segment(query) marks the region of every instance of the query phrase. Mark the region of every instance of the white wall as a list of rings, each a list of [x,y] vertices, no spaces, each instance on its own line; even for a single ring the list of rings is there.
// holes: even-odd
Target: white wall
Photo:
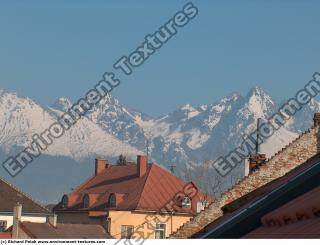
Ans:
[[[26,216],[22,215],[21,219],[22,223],[24,221],[28,221],[38,223],[46,223],[46,216]],[[0,214],[0,220],[7,221],[7,228],[9,228],[13,223],[13,215],[6,215]]]

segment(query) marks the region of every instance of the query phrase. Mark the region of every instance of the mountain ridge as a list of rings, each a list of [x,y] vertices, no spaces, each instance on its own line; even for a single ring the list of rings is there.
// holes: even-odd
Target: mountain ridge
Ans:
[[[168,114],[155,118],[133,109],[129,109],[122,105],[117,99],[110,95],[105,98],[91,110],[73,127],[62,137],[53,144],[44,155],[50,156],[50,162],[54,162],[54,157],[66,159],[82,163],[94,158],[116,159],[118,155],[123,154],[133,161],[137,154],[144,154],[148,153],[151,160],[159,163],[166,167],[173,164],[177,166],[176,174],[184,179],[190,169],[194,171],[206,161],[215,159],[226,154],[242,143],[243,136],[253,131],[256,127],[257,117],[266,120],[280,107],[260,86],[254,86],[245,96],[238,93],[232,93],[210,104],[205,104],[198,106],[186,104]],[[51,106],[45,107],[28,98],[0,89],[0,111],[3,115],[0,119],[0,150],[7,156],[16,152],[30,142],[32,135],[46,129],[57,117],[70,108],[72,102],[67,98],[58,98]],[[261,148],[269,157],[291,141],[311,125],[313,113],[320,110],[320,103],[314,99],[294,116],[289,123],[276,132],[272,137],[262,144]],[[241,166],[234,171],[240,176],[243,174],[243,170]],[[3,175],[3,168],[0,173]]]

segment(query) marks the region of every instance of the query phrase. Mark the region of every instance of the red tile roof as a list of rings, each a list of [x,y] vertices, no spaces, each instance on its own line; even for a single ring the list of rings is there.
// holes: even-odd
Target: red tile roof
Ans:
[[[318,187],[297,198],[277,209],[264,216],[261,220],[263,226],[247,234],[244,238],[320,238],[320,201],[319,197],[320,193],[320,187]]]
[[[206,195],[198,190],[192,182],[188,184],[176,177],[166,170],[155,164],[148,164],[146,173],[140,177],[137,174],[137,165],[132,163],[124,165],[110,165],[99,174],[92,177],[81,185],[78,188],[68,195],[70,203],[69,207],[65,209],[62,208],[61,203],[56,206],[55,211],[104,211],[109,209],[116,210],[137,210],[160,211],[166,204],[175,199],[176,193],[183,193],[185,187],[192,188],[198,193],[192,198],[192,209],[185,209],[175,206],[174,208],[176,212],[187,213],[196,213],[196,202],[205,199]],[[116,208],[107,208],[108,200],[111,194],[115,194],[116,198]],[[87,193],[90,198],[90,207],[86,209],[82,207],[83,198]],[[212,201],[211,197],[208,201]]]
[[[0,232],[0,239],[11,239],[11,233],[7,232]]]
[[[311,219],[288,225],[280,227],[263,227],[256,230],[248,234],[242,238],[251,239],[288,239],[303,239],[320,238],[320,218]]]
[[[55,227],[47,223],[20,222],[20,227],[30,238],[39,239],[102,239],[111,238],[110,236],[101,225],[89,224],[59,224]]]

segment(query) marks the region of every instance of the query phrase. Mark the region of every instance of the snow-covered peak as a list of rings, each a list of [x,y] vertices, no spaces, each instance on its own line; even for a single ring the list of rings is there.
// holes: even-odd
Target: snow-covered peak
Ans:
[[[187,104],[183,106],[182,105],[181,110],[189,111],[192,111],[196,109],[190,104]]]
[[[1,112],[0,123],[1,130],[0,135],[0,144],[3,149],[8,150],[15,146],[23,146],[27,141],[31,139],[31,135],[45,129],[47,125],[46,123],[51,120],[51,116],[39,105],[30,99],[29,98],[21,97],[14,93],[2,92],[0,95],[0,114]]]
[[[267,112],[273,111],[275,106],[274,102],[268,94],[261,88],[257,86],[255,86],[255,87],[251,89],[246,97],[247,103],[247,107],[249,111],[250,112],[257,118],[266,118],[266,117],[269,113]]]
[[[265,119],[279,108],[273,101],[271,97],[259,87],[253,87],[246,96],[235,93],[224,97],[213,104],[206,104],[196,107],[188,104],[172,112],[157,119],[152,118],[140,112],[127,108],[110,95],[107,96],[81,119],[50,147],[46,154],[53,156],[62,156],[70,157],[76,160],[84,158],[93,158],[97,156],[107,158],[114,158],[121,154],[133,157],[137,154],[144,154],[147,144],[150,158],[159,163],[165,165],[174,163],[181,168],[189,161],[197,161],[201,163],[205,160],[215,159],[226,154],[242,143],[242,135],[252,132],[256,127],[256,122],[259,117]],[[15,94],[0,90],[0,150],[7,152],[16,147],[24,147],[32,138],[32,134],[41,132],[54,122],[61,113],[69,108],[73,104],[66,98],[59,98],[51,108],[44,108],[28,98],[20,97]],[[295,132],[300,132],[311,126],[313,113],[320,110],[319,101],[313,100],[295,115],[289,128],[288,125],[275,134],[276,139],[272,138],[262,146],[263,151],[269,156],[284,146],[296,137]]]
[[[72,102],[67,98],[62,97],[58,99],[57,99],[55,103],[52,106],[52,108],[57,110],[65,112],[66,111],[72,106]]]
[[[262,96],[267,93],[265,93],[265,91],[259,86],[257,85],[253,87],[249,90],[248,95],[252,94],[250,95],[253,95],[254,94]]]
[[[219,102],[220,103],[227,103],[229,102],[238,100],[241,95],[238,93],[234,93],[236,92],[232,93],[222,98]]]
[[[180,108],[183,112],[184,110],[184,113],[187,117],[187,119],[190,119],[198,115],[200,114],[198,113],[202,112],[192,106],[191,104],[187,104],[183,106]],[[202,109],[200,108],[199,108],[200,110]]]

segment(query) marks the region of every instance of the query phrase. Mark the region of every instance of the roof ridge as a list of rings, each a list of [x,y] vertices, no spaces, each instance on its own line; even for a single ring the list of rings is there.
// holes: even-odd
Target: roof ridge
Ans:
[[[296,138],[289,143],[284,147],[269,158],[263,165],[267,164],[270,161],[282,152],[300,139],[305,135],[308,133],[309,133],[313,130],[317,128],[314,126],[312,126],[312,127],[306,130],[302,133]]]
[[[266,162],[259,166],[255,171],[251,173],[247,176],[245,176],[236,183],[226,191],[222,194],[225,194],[234,189],[234,187],[238,186],[250,176],[259,171],[261,167],[266,165],[278,155],[281,153],[304,136],[305,135],[310,132],[312,130],[316,128],[314,126],[301,133],[299,136],[294,139],[284,147],[269,158],[268,158]]]
[[[26,193],[21,190],[17,187],[7,181],[2,177],[0,177],[0,181],[4,182],[7,185],[19,193],[23,195],[27,198],[33,202],[37,205],[50,213],[51,213],[49,209],[48,209]]]

